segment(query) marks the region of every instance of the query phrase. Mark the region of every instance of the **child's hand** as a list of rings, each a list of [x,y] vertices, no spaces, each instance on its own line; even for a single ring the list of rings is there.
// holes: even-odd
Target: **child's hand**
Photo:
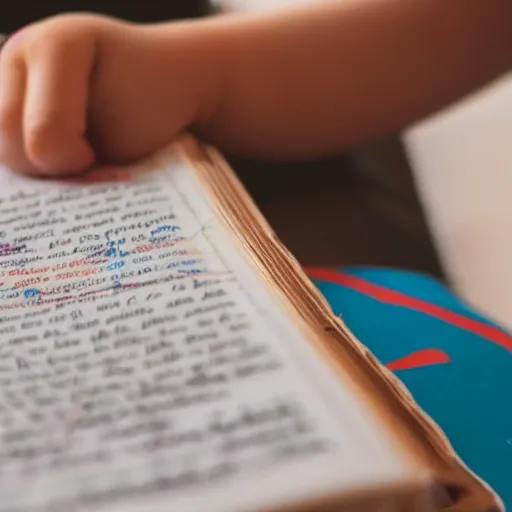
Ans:
[[[158,149],[186,128],[194,127],[203,137],[226,152],[276,159],[300,159],[336,154],[369,139],[394,133],[510,70],[512,59],[512,2],[508,0],[453,0],[449,1],[411,0],[348,0],[341,2],[316,2],[302,8],[279,10],[257,16],[222,16],[207,20],[139,26],[97,16],[83,15],[60,16],[34,25],[12,38],[0,52],[0,160],[16,170],[47,175],[77,172],[97,163],[122,163],[140,158]]]
[[[190,31],[184,23],[173,26],[138,26],[99,16],[85,15],[67,15],[53,18],[30,26],[7,42],[0,54],[0,162],[19,172],[43,175],[66,174],[84,170],[96,163],[123,163],[140,158],[156,150],[206,114],[210,101],[204,96],[214,89],[209,82],[207,49],[202,46],[201,37],[190,37]]]

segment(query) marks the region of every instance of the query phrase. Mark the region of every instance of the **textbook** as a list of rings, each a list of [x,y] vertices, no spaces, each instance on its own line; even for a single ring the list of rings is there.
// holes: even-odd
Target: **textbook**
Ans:
[[[99,176],[56,182],[21,178],[4,169],[0,173],[0,512],[163,512],[176,511],[235,512],[305,511],[490,512],[503,510],[498,496],[459,460],[442,432],[419,408],[397,379],[376,361],[331,311],[297,262],[280,243],[222,156],[214,149],[186,136],[139,164]]]

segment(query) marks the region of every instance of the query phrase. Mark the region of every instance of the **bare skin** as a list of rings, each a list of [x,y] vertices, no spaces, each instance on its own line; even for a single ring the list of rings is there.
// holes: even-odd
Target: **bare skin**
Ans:
[[[502,75],[512,68],[512,2],[508,0],[347,0],[257,16],[235,16],[151,25],[136,25],[93,15],[65,15],[36,23],[12,38],[0,53],[0,160],[19,172],[48,175],[82,172],[97,163],[126,163],[153,152],[185,130],[192,129],[222,149],[244,155],[278,159],[309,158],[341,151],[369,138],[399,130]]]

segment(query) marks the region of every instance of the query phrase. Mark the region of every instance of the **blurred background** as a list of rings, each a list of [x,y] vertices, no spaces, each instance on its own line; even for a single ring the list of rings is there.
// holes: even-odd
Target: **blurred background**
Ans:
[[[467,300],[508,327],[512,328],[512,155],[508,148],[512,131],[512,80],[506,77],[503,81],[401,134],[373,142],[331,160],[305,163],[297,162],[284,165],[230,158],[231,163],[282,240],[303,264],[318,266],[366,265],[388,266],[423,271],[447,282]],[[0,8],[0,31],[9,33],[32,21],[61,12],[74,11],[90,11],[107,14],[134,21],[147,22],[210,15],[214,12],[263,10],[311,0],[148,0],[142,2],[127,2],[107,0],[18,0]]]

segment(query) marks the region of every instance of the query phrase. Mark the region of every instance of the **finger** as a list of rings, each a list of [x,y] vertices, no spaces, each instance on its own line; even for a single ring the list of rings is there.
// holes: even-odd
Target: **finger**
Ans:
[[[27,49],[28,59],[28,81],[24,109],[23,131],[25,151],[29,159],[42,175],[68,174],[84,170],[91,166],[95,159],[94,152],[85,137],[87,118],[88,85],[94,59],[94,41],[88,37],[77,38],[52,37],[49,33],[42,41],[41,48]]]
[[[34,172],[34,167],[26,157],[24,149],[22,124],[26,77],[26,73],[23,61],[19,55],[5,46],[0,55],[0,161],[14,170],[19,172],[30,173]]]

